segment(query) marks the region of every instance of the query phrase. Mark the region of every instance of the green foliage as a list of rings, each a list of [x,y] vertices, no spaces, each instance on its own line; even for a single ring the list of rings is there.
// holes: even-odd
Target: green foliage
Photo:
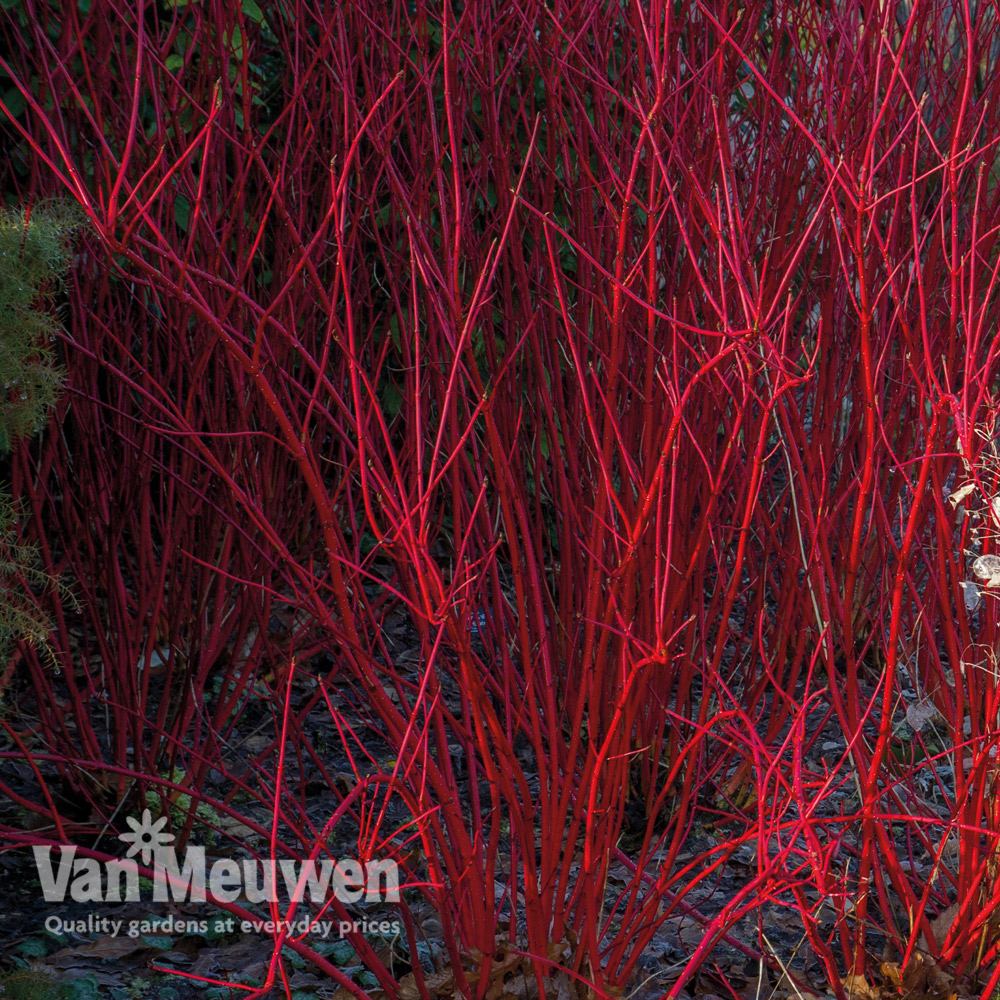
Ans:
[[[151,790],[146,793],[146,807],[155,815],[160,814],[161,804],[166,812],[169,808],[170,828],[174,830],[182,828],[186,822],[192,807],[192,798],[189,794],[181,793],[172,790],[166,795]],[[195,817],[207,826],[202,835],[202,841],[205,846],[210,846],[215,840],[215,832],[211,827],[221,822],[219,815],[212,807],[200,801],[195,808]],[[183,769],[175,767],[170,773],[162,772],[161,776],[176,784],[185,784],[186,773]]]
[[[43,587],[53,582],[50,576],[37,568],[37,549],[33,546],[13,542],[18,510],[8,494],[0,489],[0,596],[0,662],[4,662],[10,657],[15,641],[26,641],[47,652],[47,641],[50,625],[44,615],[29,601],[15,581],[20,581]]]
[[[66,995],[62,985],[51,976],[45,973],[28,969],[18,969],[0,976],[0,999],[5,1000],[62,1000]]]
[[[0,452],[8,451],[17,440],[41,429],[57,397],[63,375],[55,362],[53,346],[58,323],[50,308],[53,295],[58,290],[71,258],[70,238],[81,222],[74,210],[58,203],[37,206],[33,211],[0,209]]]
[[[82,224],[77,209],[55,201],[37,205],[32,211],[0,209],[0,454],[9,451],[18,440],[42,428],[64,380],[54,355],[54,338],[59,325],[51,305],[71,260],[71,236]],[[18,506],[9,493],[0,489],[0,663],[9,657],[16,641],[26,641],[46,651],[50,625],[23,586],[46,586],[53,582],[50,576],[37,568],[37,549],[17,542]]]

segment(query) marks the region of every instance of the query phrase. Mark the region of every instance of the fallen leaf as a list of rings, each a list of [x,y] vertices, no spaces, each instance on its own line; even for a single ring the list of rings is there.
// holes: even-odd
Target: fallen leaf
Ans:
[[[931,960],[916,951],[902,973],[902,987],[908,996],[922,1000],[955,1000],[957,994],[952,990],[953,982],[952,977]]]
[[[852,1000],[879,1000],[879,991],[870,986],[864,976],[859,976],[854,974],[850,974],[842,980],[842,984],[848,996]]]
[[[930,926],[938,949],[941,948],[947,935],[958,916],[960,907],[957,902],[947,907],[930,922]],[[921,950],[929,955],[933,953],[926,935],[922,933],[919,940],[919,946]]]
[[[427,990],[431,995],[446,996],[453,992],[454,980],[452,972],[448,970],[440,972],[425,974],[423,978]],[[411,972],[404,976],[399,982],[399,994],[400,1000],[417,1000],[421,995],[416,979],[415,974]]]
[[[906,712],[906,721],[915,732],[921,732],[929,722],[933,721],[939,714],[937,709],[931,701],[925,700],[908,705]]]
[[[893,985],[898,986],[902,984],[902,970],[898,963],[883,962],[881,966],[881,971],[883,976],[890,981]]]
[[[94,958],[104,961],[118,960],[138,952],[155,950],[138,938],[120,937],[106,935],[82,945],[64,948],[49,956],[45,963],[56,968],[69,968],[77,966],[81,959]]]

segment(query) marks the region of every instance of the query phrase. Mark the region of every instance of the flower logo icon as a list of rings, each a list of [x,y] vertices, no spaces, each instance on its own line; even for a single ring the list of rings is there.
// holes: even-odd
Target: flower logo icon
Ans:
[[[154,823],[149,809],[145,809],[142,814],[141,821],[127,816],[126,821],[133,832],[120,834],[118,839],[131,845],[125,857],[130,857],[140,851],[143,864],[148,865],[152,856],[161,849],[170,845],[174,838],[173,834],[163,832],[163,828],[167,822],[167,817],[163,816]]]

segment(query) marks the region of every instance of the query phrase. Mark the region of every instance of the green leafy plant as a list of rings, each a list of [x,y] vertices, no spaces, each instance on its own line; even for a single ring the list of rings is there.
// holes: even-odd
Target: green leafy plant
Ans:
[[[171,829],[182,829],[185,824],[192,809],[192,799],[191,795],[173,791],[164,797],[157,791],[149,790],[146,795],[146,807],[155,813],[161,809],[161,801],[169,810]],[[211,827],[220,823],[220,815],[207,803],[199,802],[195,808],[196,819],[207,826],[203,836],[205,844],[210,845],[215,842],[215,835]],[[183,769],[175,767],[169,772],[163,772],[160,776],[176,784],[184,784],[187,776]]]

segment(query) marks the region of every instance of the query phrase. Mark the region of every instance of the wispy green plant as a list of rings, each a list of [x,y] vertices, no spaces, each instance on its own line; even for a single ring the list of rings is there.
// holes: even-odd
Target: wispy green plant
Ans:
[[[82,221],[76,210],[57,202],[37,206],[32,210],[0,209],[0,452],[9,450],[18,439],[40,430],[57,398],[63,377],[55,357],[54,346],[58,320],[52,308],[53,297],[60,287],[71,258],[71,237]]]
[[[0,489],[0,664],[7,662],[17,641],[28,642],[46,654],[51,655],[48,642],[50,622],[31,597],[30,588],[44,589],[55,584],[66,597],[71,597],[70,591],[38,566],[37,546],[16,542],[18,506],[11,498],[10,494]]]
[[[53,350],[59,322],[54,311],[54,297],[60,288],[71,259],[71,237],[82,221],[77,209],[59,202],[48,202],[31,209],[0,209],[0,454],[8,452],[19,439],[41,430],[56,400],[64,377]],[[55,581],[39,567],[36,547],[18,542],[16,500],[0,486],[0,662],[8,659],[17,641],[26,641],[46,651],[50,624],[26,588],[45,587]]]
[[[0,975],[0,996],[5,1000],[62,1000],[66,995],[65,987],[54,978],[49,972],[32,969],[15,969]]]

